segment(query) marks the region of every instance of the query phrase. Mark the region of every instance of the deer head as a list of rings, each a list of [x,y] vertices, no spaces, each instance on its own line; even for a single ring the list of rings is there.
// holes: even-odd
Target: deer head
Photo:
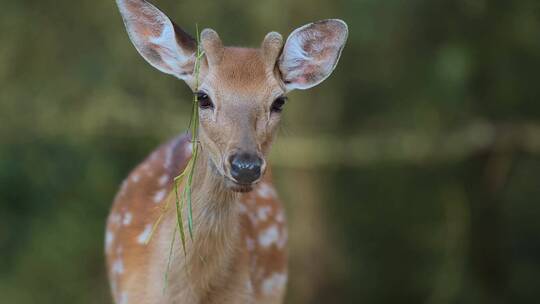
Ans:
[[[295,89],[307,89],[317,85],[327,78],[335,68],[348,35],[347,25],[339,19],[330,19],[307,24],[293,31],[284,44],[281,35],[275,32],[267,33],[259,49],[224,47],[217,33],[212,28],[201,31],[201,45],[205,54],[201,64],[196,95],[200,109],[200,139],[202,149],[213,172],[224,180],[228,188],[234,191],[248,191],[260,180],[266,169],[266,157],[287,99],[286,94]],[[193,75],[196,49],[196,41],[153,5],[143,0],[117,0],[129,36],[136,49],[146,61],[159,70],[183,80],[194,90],[196,81]]]

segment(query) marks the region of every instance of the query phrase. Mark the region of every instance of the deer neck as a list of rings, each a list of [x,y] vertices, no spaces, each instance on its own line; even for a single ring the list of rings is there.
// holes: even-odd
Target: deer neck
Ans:
[[[240,239],[240,223],[237,209],[238,205],[239,194],[226,188],[222,177],[216,174],[211,167],[208,156],[203,150],[199,155],[195,168],[192,186],[192,209],[194,230],[192,240],[189,236],[187,228],[187,206],[184,212],[184,225],[186,233],[186,255],[184,255],[181,244],[176,246],[176,257],[173,261],[170,271],[170,282],[171,292],[177,294],[185,294],[186,284],[190,289],[189,294],[200,300],[208,290],[217,288],[216,284],[226,279],[232,270],[231,265],[238,256],[237,250]],[[176,216],[171,223],[176,224]]]
[[[205,253],[200,251],[210,246],[227,246],[238,234],[237,230],[239,225],[237,207],[238,207],[239,193],[233,192],[227,188],[222,177],[215,173],[211,167],[208,155],[203,151],[197,159],[193,184],[193,192],[192,198],[194,229],[193,250],[193,254],[199,253],[198,259]],[[217,252],[213,250],[210,252],[213,256]]]

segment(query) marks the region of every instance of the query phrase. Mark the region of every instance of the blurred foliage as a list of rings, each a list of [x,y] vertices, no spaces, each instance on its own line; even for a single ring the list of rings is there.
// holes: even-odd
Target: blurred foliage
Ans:
[[[540,270],[540,155],[537,149],[523,149],[516,142],[512,126],[538,123],[540,112],[538,76],[540,64],[540,2],[536,0],[415,0],[181,1],[153,1],[192,34],[196,23],[217,29],[227,45],[257,46],[268,31],[276,30],[286,35],[298,26],[319,19],[335,17],[346,20],[350,29],[349,41],[334,75],[312,91],[293,92],[283,118],[282,143],[277,139],[274,161],[276,183],[289,211],[291,259],[288,303],[534,303],[540,295],[537,287]],[[103,258],[104,223],[112,198],[123,177],[159,143],[187,128],[190,94],[186,85],[156,71],[143,61],[130,44],[113,0],[0,1],[0,302],[5,303],[110,303]],[[368,145],[348,153],[371,153],[369,157],[347,156],[347,145],[341,145],[335,160],[330,152],[323,161],[308,162],[314,151],[305,150],[306,163],[297,166],[282,153],[307,138],[322,146],[325,138],[343,141],[369,135]],[[444,154],[448,148],[449,134],[479,122],[490,127],[494,135],[486,143],[451,158],[423,159],[424,137],[430,138],[430,154]],[[370,144],[391,137],[403,146]],[[410,157],[386,157],[391,151],[406,151]],[[403,130],[413,135],[413,141],[402,139]],[[484,141],[473,134],[467,141]]]

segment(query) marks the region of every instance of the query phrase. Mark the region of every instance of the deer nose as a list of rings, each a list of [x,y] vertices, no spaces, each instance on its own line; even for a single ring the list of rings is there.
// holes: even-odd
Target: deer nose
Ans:
[[[261,174],[261,167],[263,163],[262,159],[254,154],[248,153],[242,152],[244,153],[233,154],[229,159],[231,171],[231,175],[235,180],[237,182],[241,184],[250,184],[260,178]]]

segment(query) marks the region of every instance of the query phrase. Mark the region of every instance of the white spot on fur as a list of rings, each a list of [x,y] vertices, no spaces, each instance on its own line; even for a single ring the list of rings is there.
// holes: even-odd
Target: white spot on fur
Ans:
[[[285,219],[284,213],[283,210],[281,210],[277,213],[276,217],[276,221],[280,223],[283,223]]]
[[[132,175],[131,179],[134,183],[138,183],[136,182],[140,181],[140,175],[138,174],[134,174],[135,175]]]
[[[122,222],[124,226],[129,226],[132,221],[132,217],[133,219],[132,213],[128,212],[127,211],[124,215],[123,221]]]
[[[268,247],[272,245],[273,244],[277,244],[279,237],[279,233],[278,228],[276,225],[272,225],[261,233],[259,236],[259,244],[264,247]]]
[[[276,196],[276,192],[273,187],[266,183],[261,183],[257,190],[257,194],[261,197],[266,199],[275,198]]]
[[[254,240],[248,237],[246,239],[246,246],[249,251],[253,251],[255,248],[255,244]]]
[[[185,151],[184,151],[186,155],[186,156],[190,156],[193,152],[193,145],[191,142],[189,143],[185,146]]]
[[[107,230],[106,234],[105,243],[105,247],[107,252],[109,251],[112,244],[114,240],[114,235],[111,231]]]
[[[128,304],[128,293],[126,292],[122,292],[120,296],[119,303],[120,304]]]
[[[144,231],[137,237],[137,242],[140,244],[146,244],[147,240],[150,236],[150,234],[152,230],[152,226],[151,224],[147,224],[145,227]]]
[[[117,197],[121,197],[124,196],[126,191],[128,182],[127,179],[123,181],[121,185],[119,193],[118,192]]]
[[[247,279],[245,285],[246,291],[248,294],[252,294],[253,292],[253,286],[251,280],[252,279]]]
[[[271,208],[267,206],[263,207],[260,207],[258,210],[258,218],[262,221],[266,221],[268,217],[268,215],[271,211]]]
[[[151,177],[153,175],[153,171],[150,169],[152,169],[149,163],[147,162],[142,165],[141,169],[145,172],[146,176]]]
[[[167,191],[164,189],[161,190],[155,193],[153,199],[154,203],[158,204],[159,203],[165,198]]]
[[[257,217],[256,215],[252,213],[248,213],[248,216],[250,220],[254,226],[257,225],[258,221]]]
[[[283,273],[273,273],[272,275],[264,280],[262,284],[262,292],[266,295],[270,295],[275,294],[282,290],[283,290],[287,281],[287,275]]]
[[[165,186],[169,180],[169,176],[166,174],[165,174],[161,176],[158,181],[159,186]]]
[[[238,212],[242,214],[246,213],[247,211],[247,207],[242,203],[240,203],[238,207]]]
[[[112,268],[113,273],[119,275],[123,273],[124,271],[124,265],[122,259],[118,259],[113,263]]]
[[[167,169],[172,166],[173,149],[173,145],[175,144],[169,144],[165,152],[165,160],[163,166],[166,170]]]
[[[114,225],[118,225],[120,222],[122,217],[121,216],[121,215],[115,212],[111,214],[110,219],[110,223]]]

